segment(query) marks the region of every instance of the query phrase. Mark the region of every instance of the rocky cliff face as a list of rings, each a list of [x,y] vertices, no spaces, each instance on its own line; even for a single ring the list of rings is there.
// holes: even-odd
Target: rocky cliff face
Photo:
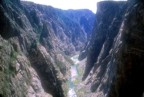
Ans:
[[[82,55],[87,56],[87,64],[85,69],[85,73],[83,77],[83,80],[85,80],[88,89],[90,86],[90,89],[92,93],[87,96],[88,97],[142,97],[144,90],[144,81],[141,75],[142,74],[144,73],[144,59],[143,52],[144,48],[142,44],[143,44],[143,38],[144,26],[143,24],[144,5],[143,1],[129,0],[127,5],[126,2],[105,2],[105,1],[98,3],[98,7],[97,20],[91,39],[82,53],[79,59],[83,59]]]
[[[89,33],[91,29],[84,29],[85,24],[92,25],[93,21],[89,22],[94,16],[94,14],[87,10],[80,11],[81,13],[85,12],[90,14],[77,14],[75,17],[75,11],[64,11],[50,7],[39,5],[32,3],[26,2],[22,2],[22,3],[18,0],[0,0],[0,30],[1,28],[0,37],[0,96],[5,97],[65,97],[67,93],[67,79],[69,75],[69,70],[72,63],[68,55],[73,55],[82,48],[87,39],[87,33]],[[81,22],[83,18],[86,20],[85,23]],[[72,13],[73,17],[69,17]]]
[[[59,49],[64,52],[68,55],[73,54],[77,51],[78,51],[82,48],[84,44],[87,40],[87,33],[90,33],[92,28],[90,28],[89,27],[90,26],[92,27],[93,25],[94,19],[93,21],[94,15],[91,11],[87,10],[79,10],[75,11],[71,10],[65,11],[58,9],[53,8],[49,6],[42,6],[37,4],[26,2],[22,2],[23,6],[24,6],[28,13],[28,17],[30,20],[31,24],[33,24],[32,26],[39,35],[40,33],[42,34],[38,36],[42,44],[48,46],[49,49],[53,48],[57,48],[57,52]],[[89,29],[86,29],[85,25],[87,24],[88,26]],[[86,22],[82,22],[82,19],[84,18]],[[52,38],[54,39],[49,39]]]

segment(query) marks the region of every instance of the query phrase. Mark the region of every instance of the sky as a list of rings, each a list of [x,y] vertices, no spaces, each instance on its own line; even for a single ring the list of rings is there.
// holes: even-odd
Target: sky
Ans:
[[[24,1],[31,1],[39,4],[50,5],[56,8],[65,9],[63,10],[72,9],[89,9],[94,13],[96,13],[97,7],[96,8],[96,3],[100,1],[105,1],[103,0],[21,0]],[[109,1],[126,1],[124,0],[106,0]]]

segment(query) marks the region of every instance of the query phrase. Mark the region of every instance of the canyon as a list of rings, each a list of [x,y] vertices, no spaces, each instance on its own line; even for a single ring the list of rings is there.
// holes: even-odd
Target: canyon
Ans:
[[[92,27],[95,17],[95,16],[91,11],[87,10],[70,10],[66,11],[54,8],[50,6],[41,5],[30,2],[24,2],[17,0],[1,0],[0,3],[0,30],[1,28],[0,37],[0,95],[3,97],[66,97],[68,90],[68,79],[70,75],[70,68],[73,62],[70,58],[76,54],[83,47],[87,40],[87,34],[91,33]]]
[[[16,0],[0,0],[0,97],[144,97],[144,81],[142,77],[144,73],[144,48],[143,44],[144,30],[144,4],[142,0],[114,1],[102,1],[97,3],[97,13],[95,14],[86,9],[78,10],[63,10],[44,5],[36,4],[31,2]]]

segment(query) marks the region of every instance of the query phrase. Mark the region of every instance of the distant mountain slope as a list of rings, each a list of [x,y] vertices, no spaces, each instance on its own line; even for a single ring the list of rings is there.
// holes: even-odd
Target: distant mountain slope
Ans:
[[[33,15],[33,13],[35,17],[31,16],[28,16],[31,18],[32,25],[33,24],[43,24],[43,22],[47,24],[49,28],[47,29],[52,30],[54,31],[49,31],[50,35],[52,35],[52,39],[53,38],[60,40],[61,41],[56,41],[59,43],[51,43],[54,45],[58,44],[59,46],[56,47],[61,48],[68,53],[73,53],[78,50],[80,50],[80,49],[87,40],[87,33],[89,33],[90,35],[93,26],[94,20],[94,15],[91,11],[87,10],[64,10],[56,9],[51,7],[38,5],[38,4],[23,2],[24,7],[26,8],[30,15]],[[35,25],[32,27],[37,28],[37,27],[35,26],[39,26],[38,29],[41,30],[42,30],[42,27],[39,25]],[[85,19],[85,21],[83,23],[82,20],[84,17]],[[38,23],[33,23],[33,21],[37,21]],[[87,26],[90,29],[86,29]],[[40,19],[39,22],[38,21],[38,19]],[[32,20],[32,19],[36,19],[34,20]],[[44,33],[43,36],[45,36]],[[47,40],[50,41],[52,40]],[[65,45],[66,44],[68,45]]]

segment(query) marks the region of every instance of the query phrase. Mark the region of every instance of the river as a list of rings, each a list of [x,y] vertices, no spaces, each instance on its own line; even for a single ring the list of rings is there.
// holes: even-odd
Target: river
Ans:
[[[77,97],[76,93],[74,87],[75,89],[74,81],[77,79],[75,78],[79,76],[78,75],[77,66],[79,62],[78,59],[78,55],[74,55],[76,56],[71,57],[71,59],[74,63],[75,64],[71,65],[71,71],[70,69],[71,75],[69,79],[69,83],[68,81],[69,86],[68,97]]]

